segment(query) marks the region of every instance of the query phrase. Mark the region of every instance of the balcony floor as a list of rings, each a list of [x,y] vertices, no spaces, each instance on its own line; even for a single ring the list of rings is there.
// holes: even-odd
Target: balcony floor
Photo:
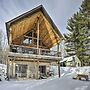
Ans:
[[[25,58],[36,59],[49,60],[56,61],[61,60],[61,57],[55,56],[51,56],[41,55],[29,54],[23,53],[25,54],[21,53],[17,53],[9,52],[9,57],[14,57]]]

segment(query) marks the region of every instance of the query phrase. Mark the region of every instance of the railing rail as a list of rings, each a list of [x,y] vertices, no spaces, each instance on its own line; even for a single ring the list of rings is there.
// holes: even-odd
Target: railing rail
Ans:
[[[18,45],[14,45],[12,46],[11,44],[10,48],[10,52],[19,53],[23,53],[32,54],[41,55],[52,56],[56,56],[60,57],[61,55],[61,53],[56,51],[47,49],[43,49],[39,48],[39,49],[31,47],[20,46]]]

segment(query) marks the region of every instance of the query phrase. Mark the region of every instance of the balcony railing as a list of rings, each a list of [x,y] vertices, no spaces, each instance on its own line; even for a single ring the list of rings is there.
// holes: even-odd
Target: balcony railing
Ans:
[[[60,57],[61,55],[61,53],[59,52],[47,49],[43,49],[39,48],[39,49],[32,47],[28,47],[16,45],[12,45],[14,46],[10,46],[10,52],[19,53],[33,54],[37,55],[41,55],[52,56],[56,56]]]

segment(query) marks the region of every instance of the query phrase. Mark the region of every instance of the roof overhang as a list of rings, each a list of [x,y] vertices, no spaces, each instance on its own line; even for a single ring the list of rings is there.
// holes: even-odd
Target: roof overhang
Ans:
[[[35,29],[37,28],[35,26],[36,24],[39,17],[40,25],[40,29],[39,27],[40,35],[40,39],[41,37],[45,45],[49,48],[50,48],[57,44],[58,43],[60,43],[62,41],[63,37],[62,35],[56,26],[53,22],[49,15],[48,15],[46,11],[42,5],[41,5],[37,7],[28,12],[25,13],[15,18],[8,22],[6,22],[6,26],[8,39],[9,44],[10,44],[10,40],[12,40],[12,44],[20,44],[21,40],[22,42],[22,37],[28,32],[30,32],[30,30]],[[10,35],[12,36],[10,39]]]

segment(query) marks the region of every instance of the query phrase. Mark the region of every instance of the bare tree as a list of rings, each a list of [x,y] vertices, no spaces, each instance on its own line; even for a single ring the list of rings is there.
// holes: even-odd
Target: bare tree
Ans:
[[[9,51],[8,47],[7,40],[5,36],[6,36],[2,31],[0,28],[0,63],[6,64],[8,55],[8,49]]]

